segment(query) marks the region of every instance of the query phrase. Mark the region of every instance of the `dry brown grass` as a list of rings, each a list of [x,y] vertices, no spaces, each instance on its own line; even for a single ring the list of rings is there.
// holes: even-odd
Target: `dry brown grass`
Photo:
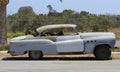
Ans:
[[[112,59],[114,60],[118,59],[117,60],[119,59],[120,61],[120,54],[112,54]]]
[[[111,28],[110,27],[109,32],[113,32],[117,34],[120,34],[120,27],[116,28]]]
[[[9,44],[3,44],[5,45],[0,45],[0,51],[8,50],[9,48]]]
[[[115,33],[116,37],[116,39],[120,39],[120,27],[116,28],[111,28],[110,27],[109,32],[111,32]]]

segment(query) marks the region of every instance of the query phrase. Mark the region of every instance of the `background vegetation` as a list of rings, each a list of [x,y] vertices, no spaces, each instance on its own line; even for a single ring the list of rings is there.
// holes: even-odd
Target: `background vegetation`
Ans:
[[[51,5],[48,5],[47,8],[49,9],[49,13],[47,14],[37,14],[33,11],[32,7],[28,6],[29,7],[22,7],[18,9],[20,10],[16,13],[12,15],[8,15],[7,18],[7,24],[8,32],[12,33],[21,32],[19,33],[29,34],[33,32],[36,28],[44,25],[53,24],[64,24],[62,23],[76,24],[78,26],[77,29],[78,31],[83,32],[100,32],[109,31],[110,28],[116,28],[120,27],[120,15],[116,15],[104,14],[106,15],[100,14],[101,15],[92,14],[88,12],[85,11],[77,12],[69,9],[68,11],[67,9],[62,12],[57,12],[57,11],[53,9]],[[11,37],[8,33],[8,38],[9,36]],[[119,36],[119,33],[116,34]]]

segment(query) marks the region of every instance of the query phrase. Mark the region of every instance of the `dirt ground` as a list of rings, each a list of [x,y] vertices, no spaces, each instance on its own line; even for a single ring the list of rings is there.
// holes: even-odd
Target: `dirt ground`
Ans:
[[[117,34],[120,34],[120,27],[116,28],[111,28],[110,27],[109,32],[113,32]]]
[[[91,54],[83,54],[79,55],[45,55],[42,60],[96,60],[94,56]],[[28,55],[12,56],[7,53],[0,53],[0,59],[3,60],[29,60]],[[120,54],[112,54],[112,58],[110,59],[115,60],[120,60]]]

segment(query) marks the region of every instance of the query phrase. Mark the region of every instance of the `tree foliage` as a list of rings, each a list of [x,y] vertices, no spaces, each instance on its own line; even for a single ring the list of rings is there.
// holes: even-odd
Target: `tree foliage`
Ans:
[[[109,31],[107,30],[111,27],[120,27],[120,15],[100,15],[92,14],[88,12],[85,11],[77,12],[69,9],[68,11],[67,9],[61,12],[57,12],[56,9],[55,11],[51,5],[48,5],[47,8],[49,9],[49,13],[47,14],[38,14],[38,15],[33,11],[32,7],[21,7],[18,12],[18,13],[11,15],[10,14],[7,18],[7,21],[8,31],[15,32],[26,32],[24,33],[28,34],[32,32],[34,33],[33,31],[38,27],[45,25],[52,24],[68,24],[66,23],[72,24],[76,24],[77,26],[78,31],[85,32],[94,32]]]

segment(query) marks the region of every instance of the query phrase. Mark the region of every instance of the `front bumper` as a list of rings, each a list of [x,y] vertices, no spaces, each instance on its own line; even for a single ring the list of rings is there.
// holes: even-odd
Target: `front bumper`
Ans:
[[[115,49],[118,49],[120,47],[115,46]]]
[[[118,49],[119,48],[116,44],[114,47],[114,49]]]

